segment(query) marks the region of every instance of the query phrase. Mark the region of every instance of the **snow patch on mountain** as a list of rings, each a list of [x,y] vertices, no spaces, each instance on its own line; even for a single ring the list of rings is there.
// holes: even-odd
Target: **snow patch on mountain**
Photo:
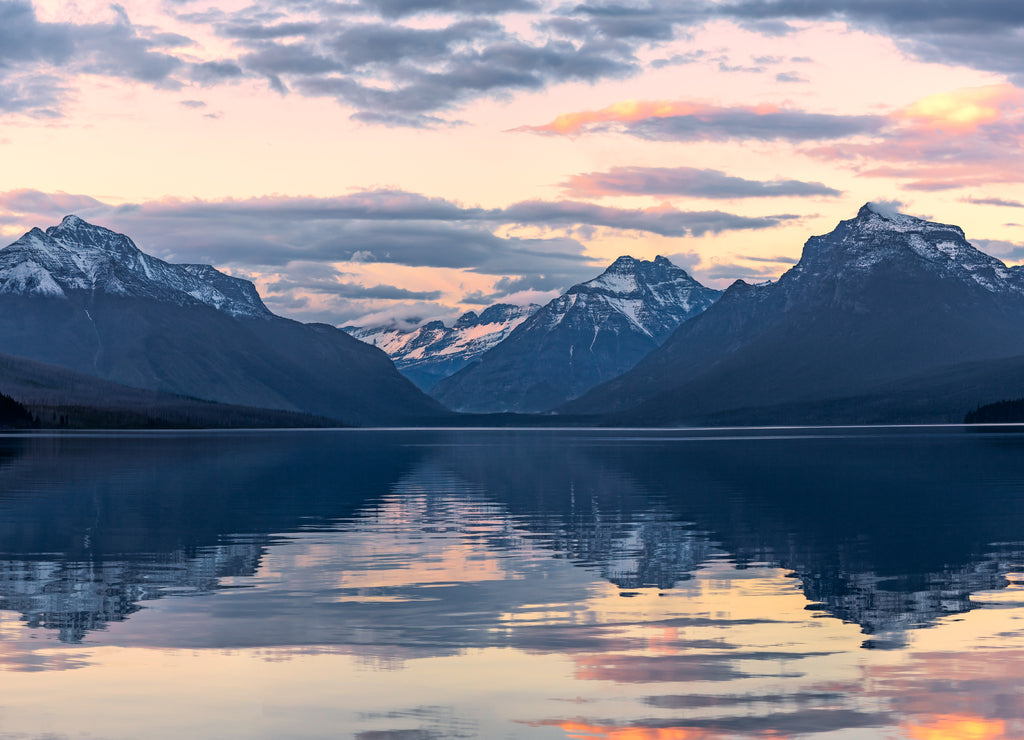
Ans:
[[[227,275],[208,265],[174,265],[144,253],[126,236],[88,223],[76,216],[69,215],[57,226],[42,230],[34,228],[12,244],[0,250],[0,293],[67,298],[70,292],[95,292],[168,301],[181,305],[197,301],[234,316],[267,317],[271,315],[251,282]]]
[[[534,304],[523,306],[508,304],[494,304],[479,314],[473,311],[462,314],[450,328],[440,321],[431,321],[414,328],[393,325],[373,327],[346,326],[342,328],[356,338],[380,348],[390,357],[400,371],[422,387],[427,388],[439,379],[455,372],[476,359],[506,338],[509,334],[540,307]]]

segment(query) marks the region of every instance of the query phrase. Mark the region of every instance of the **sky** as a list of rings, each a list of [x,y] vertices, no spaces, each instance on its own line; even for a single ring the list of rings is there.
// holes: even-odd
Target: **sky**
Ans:
[[[974,245],[1014,265],[1024,258],[1024,5],[1017,0],[617,0],[575,3],[540,0],[128,0],[124,3],[0,0],[0,243],[9,243],[34,226],[51,226],[70,213],[131,236],[144,251],[173,262],[204,262],[255,282],[273,312],[306,321],[363,326],[445,319],[498,302],[545,302],[575,283],[595,277],[618,255],[666,256],[709,286],[776,278],[797,260],[808,236],[826,233],[868,201],[888,203],[907,213],[961,225]]]

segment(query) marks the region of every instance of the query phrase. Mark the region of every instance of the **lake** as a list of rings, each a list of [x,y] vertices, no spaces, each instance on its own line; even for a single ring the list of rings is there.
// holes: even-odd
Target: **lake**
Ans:
[[[0,436],[0,738],[335,738],[418,740],[437,738],[592,738],[658,740],[779,737],[959,739],[1024,737],[1024,432],[953,427],[721,430],[374,430],[34,435]]]

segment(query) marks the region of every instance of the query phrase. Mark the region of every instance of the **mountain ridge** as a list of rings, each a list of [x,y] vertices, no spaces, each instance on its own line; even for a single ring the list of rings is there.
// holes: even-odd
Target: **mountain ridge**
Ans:
[[[9,354],[51,364],[124,385],[234,405],[314,414],[350,425],[378,424],[438,417],[448,413],[399,374],[385,354],[326,324],[304,324],[272,314],[263,304],[252,283],[225,274],[208,265],[172,265],[142,252],[128,237],[68,215],[58,226],[30,231],[0,252],[0,346]]]
[[[871,388],[939,370],[943,366],[1024,354],[1024,273],[972,247],[959,227],[884,212],[868,203],[851,219],[841,222],[831,233],[808,238],[800,261],[773,283],[755,286],[737,280],[708,311],[681,326],[664,344],[627,372],[558,409],[561,413],[598,415],[632,424],[648,418],[665,423],[688,423],[733,411],[785,404],[824,402],[868,392]]]
[[[341,328],[353,336],[385,351],[399,370],[422,390],[427,391],[440,380],[456,372],[502,341],[521,323],[541,307],[535,304],[521,305],[499,303],[488,307],[478,314],[472,310],[459,316],[450,328],[439,320],[430,321],[408,331],[394,325],[370,327],[347,326]]]
[[[702,285],[662,255],[646,262],[625,254],[614,261],[600,276],[573,286],[533,314],[512,331],[506,339],[455,374],[436,383],[430,395],[456,411],[481,413],[546,411],[598,384],[623,372],[660,344],[679,324],[707,308],[721,293]]]

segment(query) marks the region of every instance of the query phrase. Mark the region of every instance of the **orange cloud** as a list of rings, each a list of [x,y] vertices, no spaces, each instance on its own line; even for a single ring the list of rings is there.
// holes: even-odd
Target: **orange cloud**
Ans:
[[[1024,106],[1024,92],[1012,85],[1006,84],[959,90],[930,96],[917,101],[894,114],[895,120],[907,122],[914,126],[943,130],[952,133],[967,133],[1011,117]]]
[[[559,721],[561,722],[543,723],[553,725],[563,730],[568,738],[575,740],[712,740],[721,736],[717,733],[712,734],[705,730],[681,727],[657,728],[622,727],[602,725],[593,725],[575,721]]]
[[[949,715],[939,717],[929,723],[921,725],[905,724],[902,728],[908,738],[915,740],[1008,740],[1006,723],[1002,720],[990,719],[968,716]]]
[[[689,101],[656,101],[628,100],[615,103],[599,110],[568,113],[560,115],[547,124],[535,126],[523,126],[512,130],[563,135],[577,134],[594,125],[605,123],[627,123],[651,119],[681,116],[710,116],[720,113],[727,109],[709,104]],[[745,106],[740,109],[758,116],[782,111],[775,105],[759,105],[757,106]]]
[[[870,142],[839,142],[805,149],[804,153],[824,161],[845,161],[862,176],[908,180],[903,186],[906,190],[935,191],[1006,182],[1018,183],[1024,163],[1024,91],[1011,85],[997,85],[953,91],[924,98],[890,114],[891,126]]]

